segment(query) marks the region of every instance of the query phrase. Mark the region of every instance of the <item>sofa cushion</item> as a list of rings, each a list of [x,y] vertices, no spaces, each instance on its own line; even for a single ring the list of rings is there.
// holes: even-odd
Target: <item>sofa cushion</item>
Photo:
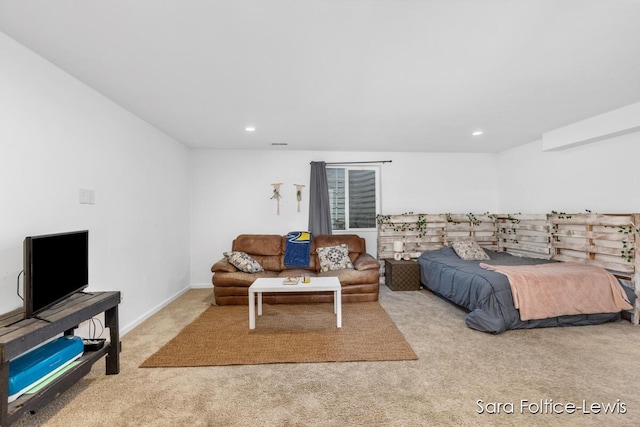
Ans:
[[[334,246],[342,244],[347,244],[350,253],[364,253],[366,245],[364,238],[353,234],[337,234],[333,235],[316,235],[314,238],[315,248]]]
[[[348,246],[344,243],[340,245],[318,248],[316,250],[318,257],[321,272],[332,271],[348,268],[353,269],[353,265],[349,257]]]
[[[233,241],[232,248],[233,251],[241,251],[251,255],[261,255],[265,256],[274,255],[279,255],[284,254],[282,243],[283,239],[281,235],[259,235],[243,234],[245,235],[240,235]]]
[[[263,277],[267,278],[274,277],[278,277],[278,272],[266,271],[255,273],[246,273],[239,271],[231,273],[214,274],[213,279],[213,283],[215,288],[224,287],[247,288],[258,278]],[[246,296],[246,290],[242,292]]]
[[[342,270],[323,272],[317,273],[317,277],[337,277],[342,285],[344,293],[344,288],[354,285],[360,285],[370,284],[375,286],[378,282],[380,277],[379,270],[364,270],[360,271],[353,269],[342,269]]]
[[[262,266],[264,270],[271,271],[278,271],[282,270],[281,265],[283,256],[281,255],[264,256],[260,255],[256,255],[252,254],[251,256]]]
[[[227,258],[225,257],[218,261],[211,267],[211,271],[214,272],[235,272],[239,270],[229,262]]]
[[[380,262],[370,255],[365,253],[359,256],[353,263],[356,270],[367,270],[371,269],[380,270]]]
[[[243,272],[250,273],[255,273],[262,272],[263,270],[262,266],[255,260],[250,256],[244,252],[238,251],[234,251],[230,252],[225,252],[224,255],[232,265],[233,265],[239,270]]]

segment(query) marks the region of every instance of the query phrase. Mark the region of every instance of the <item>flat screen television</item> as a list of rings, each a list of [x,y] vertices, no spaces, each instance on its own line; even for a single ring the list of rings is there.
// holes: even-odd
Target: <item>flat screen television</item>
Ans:
[[[81,291],[88,286],[88,230],[26,237],[24,241],[24,298],[25,318],[33,317],[75,293]]]

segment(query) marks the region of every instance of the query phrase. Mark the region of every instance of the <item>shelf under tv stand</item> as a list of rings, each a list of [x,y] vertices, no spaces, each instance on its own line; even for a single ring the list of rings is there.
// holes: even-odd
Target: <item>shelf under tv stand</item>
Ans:
[[[95,362],[105,356],[106,375],[118,374],[120,369],[119,358],[120,348],[118,306],[121,300],[120,292],[98,292],[78,293],[72,296],[66,301],[40,313],[37,318],[23,319],[23,314],[20,309],[0,317],[0,426],[7,426],[16,421],[26,412],[40,409],[87,374]],[[60,334],[73,335],[77,325],[104,312],[105,327],[109,329],[109,340],[101,349],[84,353],[73,367],[33,394],[24,394],[12,403],[8,402],[9,361],[19,355]]]

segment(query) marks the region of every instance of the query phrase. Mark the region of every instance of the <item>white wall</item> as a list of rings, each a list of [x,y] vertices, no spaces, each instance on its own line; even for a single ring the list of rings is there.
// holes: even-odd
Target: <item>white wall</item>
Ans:
[[[631,213],[640,212],[638,160],[640,156],[640,131],[559,151],[542,151],[542,141],[533,142],[499,154],[498,178],[500,199],[499,210],[503,213],[544,213],[553,211],[572,213],[584,213],[586,209],[602,213]]]
[[[189,200],[188,149],[131,114],[4,35],[0,34],[0,200],[0,312],[6,312],[22,305],[16,294],[16,278],[22,267],[22,243],[25,236],[83,229],[90,230],[90,290],[119,290],[124,293],[120,313],[120,324],[124,333],[144,316],[189,287]],[[79,205],[79,188],[94,189],[96,201],[94,205]]]
[[[498,201],[496,176],[498,155],[490,154],[395,153],[365,153],[292,151],[192,150],[191,155],[191,275],[193,284],[211,284],[210,266],[221,258],[224,251],[230,250],[233,238],[242,233],[271,234],[285,234],[290,231],[308,229],[309,179],[311,161],[341,162],[391,160],[392,163],[381,164],[382,214],[398,214],[410,211],[417,213],[476,212],[496,211]],[[276,215],[276,204],[270,199],[273,182],[282,182],[280,208],[280,215]],[[376,233],[357,233],[366,238],[368,252],[376,256]],[[301,212],[296,211],[295,184],[304,184]]]
[[[382,166],[382,214],[417,213],[548,212],[552,210],[568,212],[639,212],[640,201],[635,192],[640,179],[635,170],[640,153],[640,132],[633,133],[561,151],[543,152],[541,140],[498,154],[305,152],[291,151],[191,150],[147,124],[0,33],[0,201],[0,313],[22,305],[16,294],[16,278],[22,267],[22,242],[25,236],[87,228],[90,232],[90,290],[122,290],[124,298],[121,308],[121,326],[125,331],[193,284],[210,284],[210,266],[230,247],[232,239],[240,233],[281,233],[308,229],[309,161],[335,162],[393,160]],[[96,205],[80,205],[77,198],[80,187],[96,190]],[[280,215],[276,215],[275,201],[270,200],[273,182],[283,182]],[[304,184],[301,212],[296,212],[295,184]],[[369,252],[375,255],[376,233],[363,233]]]

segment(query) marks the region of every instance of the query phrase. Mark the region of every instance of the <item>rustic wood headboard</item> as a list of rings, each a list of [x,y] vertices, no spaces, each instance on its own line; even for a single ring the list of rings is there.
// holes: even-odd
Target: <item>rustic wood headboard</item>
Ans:
[[[396,215],[379,215],[377,219],[378,225],[377,253],[380,260],[394,257],[393,241],[403,241],[405,250],[413,258],[418,258],[423,251],[438,249],[451,241],[473,238],[483,247],[497,251],[504,251],[519,256],[577,262],[599,266],[608,270],[630,287],[640,296],[640,257],[636,257],[640,247],[640,214],[600,214],[584,213],[572,214],[554,212],[547,214],[472,214],[420,214],[408,213]],[[637,325],[640,321],[640,297],[631,314],[631,322]]]

